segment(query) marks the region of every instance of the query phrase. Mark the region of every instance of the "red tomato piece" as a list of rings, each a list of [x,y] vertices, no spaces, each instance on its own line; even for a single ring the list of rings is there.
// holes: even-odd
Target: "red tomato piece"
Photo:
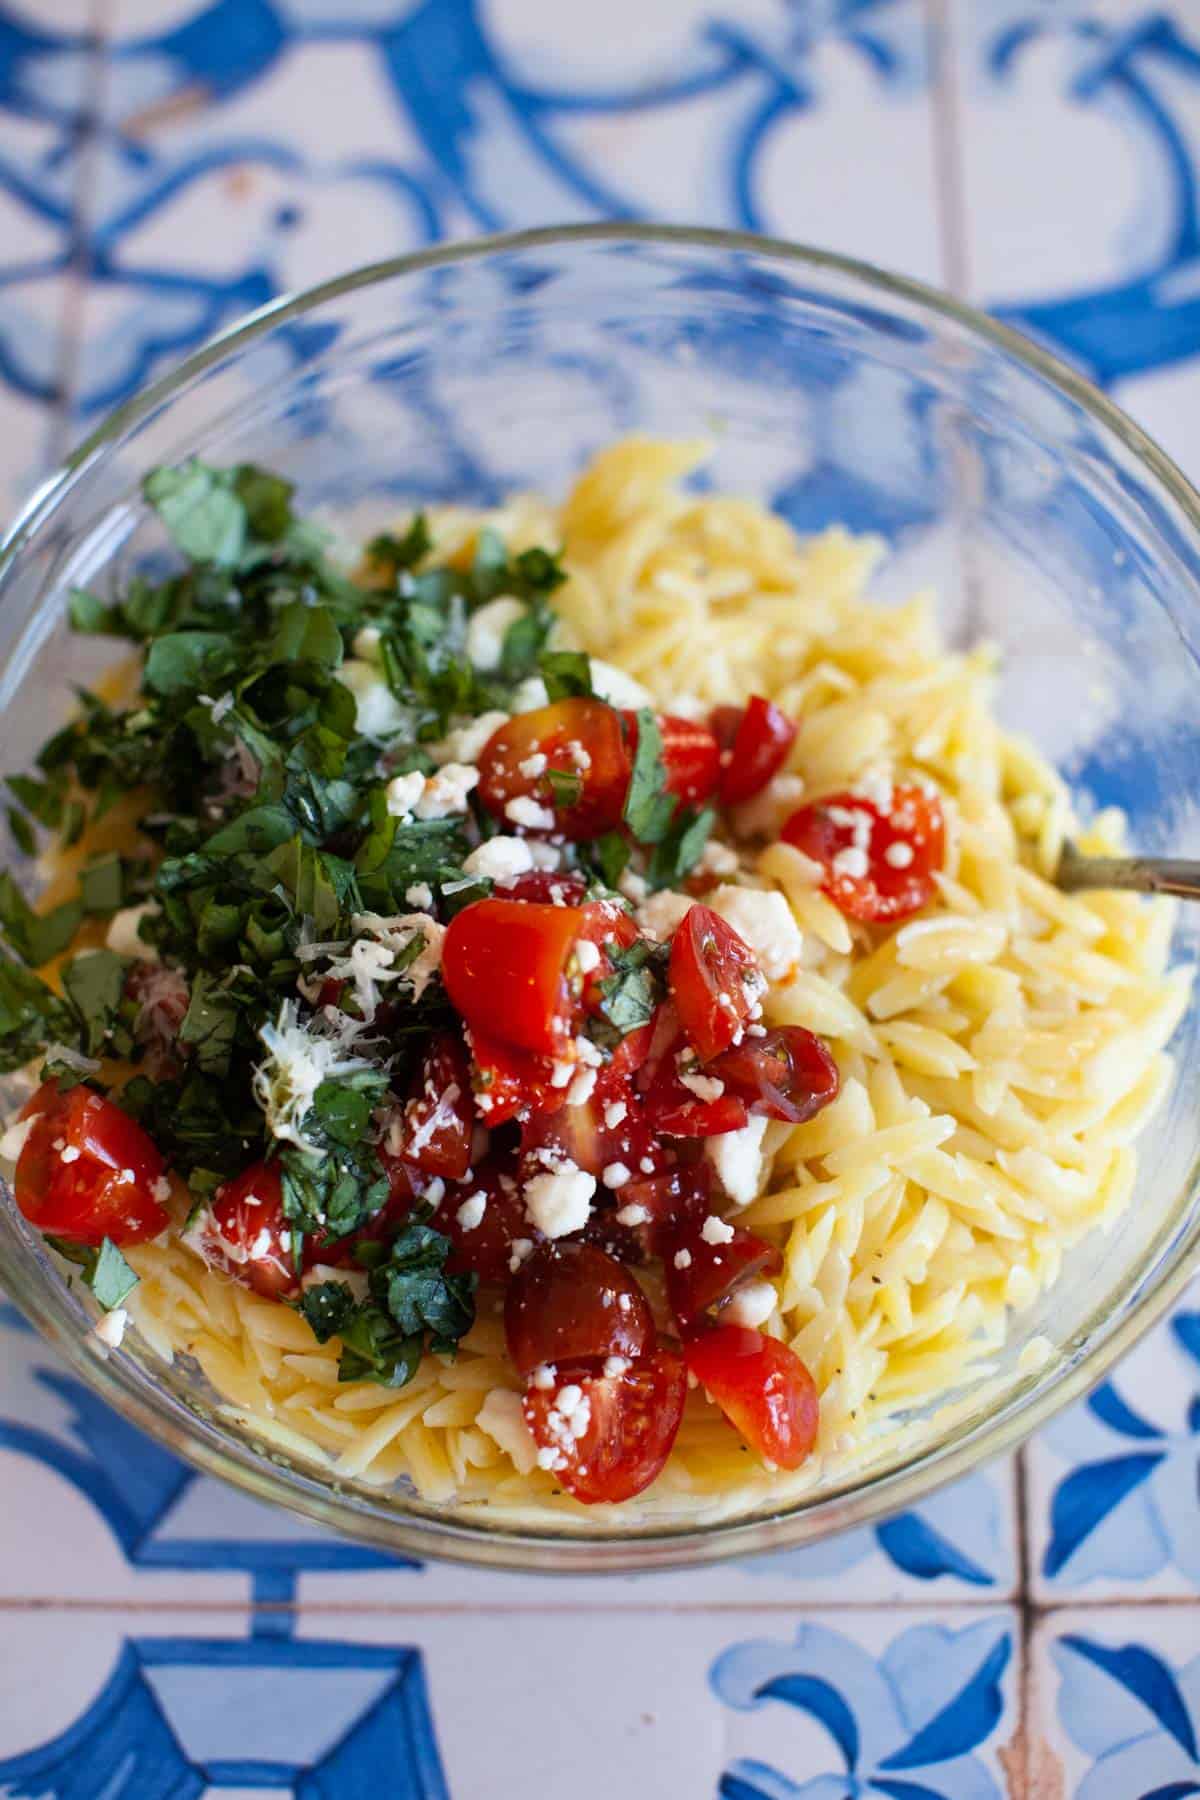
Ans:
[[[553,1389],[527,1388],[523,1414],[541,1449],[553,1453],[551,1466],[557,1483],[583,1503],[616,1503],[632,1498],[656,1480],[668,1458],[682,1418],[686,1396],[686,1371],[683,1359],[675,1350],[661,1347],[618,1374],[607,1375],[584,1368],[559,1368]],[[569,1414],[559,1409],[564,1397],[573,1402]]]
[[[531,1112],[555,1111],[566,1103],[566,1088],[553,1082],[554,1060],[509,1045],[474,1026],[468,1032],[473,1064],[472,1080],[476,1107],[483,1123],[490,1129],[513,1118],[524,1116]]]
[[[474,1115],[470,1065],[464,1042],[452,1032],[440,1031],[430,1037],[404,1109],[399,1155],[427,1174],[458,1181],[470,1167]]]
[[[706,1065],[704,1074],[721,1079],[729,1089],[744,1100],[749,1112],[793,1123],[806,1122],[836,1098],[840,1085],[839,1068],[823,1040],[803,1027],[786,1027],[770,1030],[761,1038],[748,1037]]]
[[[106,1236],[119,1245],[135,1244],[156,1235],[168,1224],[168,1215],[157,1194],[157,1184],[164,1171],[164,1160],[145,1130],[115,1103],[81,1084],[62,1094],[56,1082],[45,1082],[25,1105],[20,1117],[35,1120],[17,1161],[14,1185],[17,1207],[41,1231],[83,1244],[99,1245]]]
[[[649,1304],[639,1284],[620,1264],[589,1243],[569,1241],[545,1243],[523,1263],[510,1284],[505,1303],[505,1331],[510,1356],[519,1373],[526,1374],[542,1364],[579,1363],[618,1355],[633,1360],[654,1347],[656,1335]]]
[[[494,1155],[482,1160],[471,1181],[458,1184],[442,1198],[431,1220],[435,1229],[449,1237],[454,1247],[446,1265],[452,1272],[473,1271],[485,1282],[507,1282],[514,1241],[538,1236],[527,1219],[512,1156]],[[481,1213],[476,1200],[482,1194],[484,1204]]]
[[[566,971],[579,934],[580,915],[577,909],[490,897],[467,906],[452,919],[443,942],[442,979],[452,1003],[472,1027],[509,1044],[544,1055],[560,1055],[571,1037]]]
[[[710,797],[716,788],[720,772],[721,748],[712,731],[702,724],[674,715],[655,715],[660,734],[665,790],[675,796],[681,804],[698,805]],[[638,738],[637,711],[623,711],[621,715],[626,728],[631,762],[636,753]]]
[[[479,797],[489,812],[513,825],[505,809],[514,799],[527,798],[548,809],[554,818],[548,828],[577,841],[597,836],[620,824],[632,766],[617,711],[601,700],[580,697],[560,700],[509,719],[485,744],[479,758]],[[564,800],[549,777],[554,773],[567,777],[576,797]]]
[[[584,877],[574,872],[557,873],[553,871],[533,870],[522,874],[502,888],[501,897],[512,900],[577,907],[583,902],[587,886]]]
[[[693,905],[678,927],[671,942],[668,983],[685,1037],[704,1063],[729,1047],[748,1017],[764,985],[753,950],[721,916],[702,904]]]
[[[653,1174],[664,1166],[665,1154],[647,1117],[640,1098],[633,1090],[626,1075],[609,1067],[600,1071],[588,1099],[573,1105],[570,1100],[553,1114],[536,1113],[529,1117],[522,1129],[522,1150],[527,1156],[540,1149],[552,1149],[597,1177],[611,1164],[622,1164],[634,1173]]]
[[[867,923],[886,923],[907,917],[923,908],[935,890],[934,875],[944,861],[944,818],[940,800],[920,786],[895,787],[888,811],[852,792],[837,793],[798,810],[785,822],[780,836],[824,868],[823,892],[848,916]],[[866,869],[859,874],[855,850],[860,853]],[[856,872],[846,871],[847,859]]]
[[[797,725],[773,703],[761,696],[753,696],[744,709],[718,708],[712,719],[713,730],[722,745],[719,796],[721,804],[728,806],[739,804],[761,791],[782,766],[797,735]]]
[[[201,1225],[198,1244],[208,1264],[222,1268],[235,1279],[267,1298],[292,1298],[299,1292],[298,1273],[293,1255],[291,1227],[283,1212],[281,1175],[278,1164],[258,1162],[218,1189]]]
[[[636,1078],[644,1100],[645,1118],[653,1131],[681,1137],[708,1137],[740,1129],[747,1123],[748,1109],[740,1096],[726,1091],[709,1100],[687,1087],[681,1077],[687,1066],[686,1058],[695,1057],[682,1033],[675,1004],[669,1003],[660,1008],[653,1025],[653,1038],[649,1053]],[[681,1057],[685,1059],[683,1071],[680,1064]]]
[[[734,1236],[729,1241],[712,1245],[703,1237],[698,1224],[694,1222],[677,1232],[664,1253],[664,1276],[668,1300],[682,1335],[687,1336],[739,1286],[760,1276],[773,1277],[783,1270],[780,1250],[740,1227],[730,1226]]]
[[[685,1347],[687,1367],[741,1435],[763,1459],[782,1469],[798,1469],[813,1449],[819,1422],[819,1400],[809,1370],[788,1346],[753,1329],[736,1326],[719,1326],[695,1336]]]
[[[711,1172],[707,1161],[691,1164],[680,1164],[653,1175],[638,1175],[619,1191],[620,1210],[637,1206],[646,1216],[629,1230],[640,1254],[663,1257],[677,1236],[690,1226],[698,1226],[710,1210]],[[595,1218],[602,1220],[608,1215],[594,1214]]]

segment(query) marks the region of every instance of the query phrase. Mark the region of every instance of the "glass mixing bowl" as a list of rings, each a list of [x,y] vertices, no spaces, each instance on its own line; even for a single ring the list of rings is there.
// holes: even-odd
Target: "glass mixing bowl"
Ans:
[[[120,582],[162,543],[138,496],[147,470],[186,456],[266,462],[296,482],[300,500],[361,533],[413,502],[493,503],[515,488],[561,493],[589,453],[629,430],[713,440],[704,483],[762,498],[805,532],[835,522],[884,535],[890,547],[877,588],[883,605],[930,583],[951,642],[993,638],[1004,652],[999,713],[1045,750],[1088,802],[1124,806],[1139,849],[1195,855],[1200,784],[1200,502],[1177,468],[1099,393],[1028,341],[920,286],[820,252],[718,232],[589,226],[529,232],[381,263],[263,309],[116,413],[30,501],[0,551],[0,710],[4,769],[20,769],[71,707],[73,683],[96,678],[105,648],[65,629],[66,590]],[[0,1279],[24,1312],[100,1395],[179,1454],[255,1494],[393,1551],[534,1569],[646,1569],[802,1544],[892,1511],[1009,1447],[1096,1381],[1181,1292],[1200,1246],[1198,1046],[1200,1007],[1194,1003],[1175,1041],[1179,1073],[1171,1099],[1142,1139],[1136,1197],[1116,1229],[1073,1250],[1066,1275],[1036,1310],[1020,1316],[991,1372],[887,1436],[869,1468],[783,1511],[702,1525],[603,1519],[514,1525],[342,1481],[263,1446],[223,1417],[197,1371],[164,1366],[131,1334],[120,1354],[100,1356],[84,1309],[4,1194],[0,1198]],[[1176,954],[1192,953],[1197,913],[1181,918]]]

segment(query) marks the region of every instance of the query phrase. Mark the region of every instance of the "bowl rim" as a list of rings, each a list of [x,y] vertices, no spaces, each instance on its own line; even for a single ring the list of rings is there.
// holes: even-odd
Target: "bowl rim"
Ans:
[[[9,1294],[20,1311],[63,1354],[74,1373],[124,1416],[199,1470],[382,1551],[524,1572],[613,1573],[692,1567],[817,1541],[831,1532],[818,1528],[821,1513],[836,1508],[833,1533],[859,1527],[904,1508],[1015,1446],[1088,1391],[1162,1318],[1190,1281],[1200,1258],[1200,1216],[1194,1205],[1200,1161],[1189,1172],[1179,1207],[1163,1224],[1122,1288],[1120,1308],[1158,1257],[1165,1259],[1148,1288],[1115,1324],[1097,1314],[1061,1351],[1061,1360],[1044,1381],[1033,1369],[1011,1389],[1000,1411],[935,1446],[796,1502],[782,1511],[729,1521],[596,1531],[487,1524],[483,1511],[458,1518],[420,1500],[344,1495],[307,1470],[247,1444],[213,1440],[203,1431],[185,1435],[154,1389],[137,1387],[88,1341],[49,1313],[35,1290]],[[707,227],[616,221],[542,226],[468,238],[365,264],[305,289],[285,293],[243,316],[118,406],[36,487],[0,537],[0,589],[15,558],[84,474],[111,445],[198,376],[285,322],[362,288],[436,269],[540,249],[629,243],[740,253],[849,278],[867,289],[905,301],[995,347],[1080,407],[1129,450],[1180,510],[1200,542],[1200,493],[1161,447],[1084,375],[1040,343],[943,290],[853,257],[771,236]]]

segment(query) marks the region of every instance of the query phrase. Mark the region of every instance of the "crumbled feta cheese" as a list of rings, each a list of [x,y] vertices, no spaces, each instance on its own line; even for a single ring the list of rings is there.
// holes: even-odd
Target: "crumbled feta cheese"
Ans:
[[[165,1174],[157,1177],[152,1187],[153,1198],[164,1206],[171,1197],[172,1189],[169,1177]]]
[[[532,1223],[549,1238],[557,1238],[583,1228],[591,1213],[591,1200],[596,1188],[595,1176],[568,1162],[564,1167],[536,1175],[526,1182],[524,1192],[526,1212]]]
[[[36,1114],[27,1118],[15,1120],[8,1125],[0,1139],[0,1158],[15,1163],[19,1158],[26,1141],[36,1122]]]
[[[733,810],[732,817],[735,835],[739,837],[776,837],[782,824],[801,804],[805,790],[803,778],[787,771],[773,777],[760,792]]]
[[[594,971],[598,966],[601,959],[600,949],[596,944],[587,939],[580,939],[575,946],[575,958],[580,973],[587,975]]]
[[[566,745],[566,752],[569,757],[574,769],[578,772],[583,773],[590,769],[592,760],[590,755],[579,739],[570,739]]]
[[[686,1249],[681,1249],[675,1253],[673,1260],[674,1266],[677,1270],[683,1270],[689,1268],[692,1263],[692,1259],[691,1252]]]
[[[832,859],[831,866],[833,873],[853,879],[861,879],[868,873],[869,863],[867,854],[864,850],[852,845],[843,848],[836,852]]]
[[[467,809],[468,796],[479,783],[479,769],[464,763],[452,762],[443,765],[435,775],[425,779],[424,790],[416,804],[416,817],[422,821],[442,818],[464,813]]]
[[[607,1103],[604,1114],[605,1126],[611,1130],[616,1129],[624,1120],[627,1114],[627,1103],[623,1100],[615,1100]]]
[[[706,1076],[696,1070],[679,1068],[677,1072],[680,1083],[704,1103],[710,1103],[720,1098],[725,1090],[725,1083],[717,1077]]]
[[[636,905],[646,900],[650,891],[648,882],[634,871],[626,868],[618,879],[617,887],[621,894]]]
[[[770,980],[778,980],[787,976],[800,960],[803,947],[801,932],[784,896],[776,891],[765,891],[722,884],[709,896],[706,903],[732,926],[755,953],[764,974]]]
[[[539,676],[532,676],[525,679],[518,684],[511,697],[511,703],[514,715],[519,715],[539,708],[548,704],[549,698],[544,680]]]
[[[501,835],[487,840],[470,853],[463,861],[464,871],[474,876],[489,878],[500,887],[512,885],[520,876],[533,868],[533,860],[528,843],[524,839]]]
[[[496,731],[509,722],[509,714],[495,710],[484,713],[473,719],[467,720],[450,730],[443,740],[422,746],[433,761],[439,765],[457,762],[468,764],[477,763],[483,748]]]
[[[580,1036],[574,1040],[575,1054],[579,1062],[591,1067],[599,1067],[604,1061],[603,1055],[598,1046],[586,1037]]]
[[[468,1198],[458,1208],[456,1214],[457,1222],[465,1232],[473,1231],[482,1223],[487,1207],[487,1194],[481,1190]]]
[[[159,962],[158,950],[140,937],[139,928],[142,920],[159,916],[160,908],[156,902],[148,901],[139,905],[122,909],[115,913],[110,921],[105,940],[107,948],[121,955],[131,957],[147,962]]]
[[[351,690],[356,702],[356,728],[360,735],[377,740],[387,739],[409,730],[412,722],[410,711],[397,700],[377,669],[368,661],[351,658],[343,662],[338,672],[338,680]]]
[[[747,1281],[737,1288],[720,1313],[721,1322],[755,1329],[759,1328],[769,1320],[776,1307],[776,1290],[769,1281],[756,1279]]]
[[[576,1065],[571,1060],[555,1059],[552,1064],[551,1073],[551,1085],[556,1088],[568,1088],[575,1074]]]
[[[557,1373],[555,1365],[551,1363],[543,1363],[536,1366],[530,1379],[533,1386],[542,1391],[547,1391],[555,1386],[557,1381]]]
[[[541,752],[535,752],[518,764],[518,771],[527,780],[537,780],[545,773],[548,762],[547,756]]]
[[[603,1375],[610,1379],[618,1378],[628,1371],[630,1360],[620,1355],[611,1355],[606,1358],[603,1367]]]
[[[519,1474],[529,1474],[538,1463],[538,1448],[525,1418],[521,1396],[507,1389],[498,1388],[490,1391],[476,1416],[475,1424],[508,1455]]]
[[[130,1315],[124,1307],[117,1307],[103,1315],[96,1322],[92,1328],[94,1336],[109,1349],[117,1349],[121,1346]]]
[[[884,853],[884,861],[894,868],[901,869],[909,867],[914,859],[914,851],[912,845],[901,840],[897,840],[887,847]]]
[[[710,1162],[727,1198],[739,1207],[749,1205],[758,1195],[762,1180],[762,1145],[768,1122],[765,1117],[754,1115],[741,1130],[706,1139],[705,1154]]]
[[[512,595],[500,595],[485,604],[471,615],[466,631],[465,646],[468,659],[478,670],[491,671],[498,669],[502,659],[504,640],[509,628],[526,614],[526,606]]]
[[[535,869],[550,872],[558,871],[563,861],[563,849],[561,843],[541,840],[532,840],[528,845]]]
[[[854,792],[870,803],[885,817],[891,814],[894,803],[894,795],[892,779],[888,773],[877,766],[868,769],[861,774],[855,785]]]
[[[602,1180],[604,1185],[611,1190],[616,1190],[626,1185],[631,1178],[632,1172],[627,1165],[619,1161],[615,1161],[603,1167]]]
[[[67,1145],[60,1153],[60,1161],[64,1164],[70,1165],[79,1160],[81,1156],[81,1152],[78,1147],[71,1145]]]
[[[660,941],[669,940],[695,903],[692,897],[667,889],[649,895],[637,909],[637,921],[642,930],[650,936]]]
[[[399,819],[411,819],[425,790],[425,777],[418,769],[394,777],[386,784],[385,795],[388,814]]]
[[[574,1075],[567,1092],[567,1105],[573,1107],[586,1104],[594,1091],[598,1077],[595,1069],[588,1067],[578,1068]]]
[[[555,824],[555,816],[552,810],[542,805],[530,795],[518,795],[507,802],[504,809],[506,817],[513,823],[526,829],[535,830],[552,830]]]
[[[706,843],[695,867],[699,873],[722,876],[735,874],[739,867],[739,858],[735,849],[711,837]]]
[[[513,1240],[510,1246],[509,1272],[515,1274],[532,1253],[534,1248],[533,1240],[528,1238],[519,1238]]]
[[[539,1469],[548,1472],[560,1470],[566,1466],[566,1458],[563,1452],[551,1446],[542,1446],[537,1451],[536,1462]]]
[[[653,706],[653,698],[647,689],[625,671],[600,659],[592,657],[590,663],[592,685],[594,693],[614,707],[630,709]]]
[[[632,1228],[647,1222],[650,1216],[646,1207],[639,1203],[629,1203],[617,1211],[615,1215],[617,1222],[624,1226]]]
[[[700,1235],[705,1242],[714,1246],[726,1244],[732,1241],[734,1236],[734,1228],[716,1214],[709,1214],[704,1220],[700,1229]]]
[[[428,883],[418,882],[408,887],[405,891],[405,902],[417,909],[426,910],[433,905],[433,897],[432,890]]]

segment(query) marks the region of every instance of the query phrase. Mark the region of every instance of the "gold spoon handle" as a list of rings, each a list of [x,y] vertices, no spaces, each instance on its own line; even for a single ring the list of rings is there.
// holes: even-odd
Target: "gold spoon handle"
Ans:
[[[1091,889],[1126,890],[1200,900],[1200,861],[1134,857],[1094,857],[1081,855],[1069,841],[1064,846],[1055,877],[1058,886],[1067,892]]]

